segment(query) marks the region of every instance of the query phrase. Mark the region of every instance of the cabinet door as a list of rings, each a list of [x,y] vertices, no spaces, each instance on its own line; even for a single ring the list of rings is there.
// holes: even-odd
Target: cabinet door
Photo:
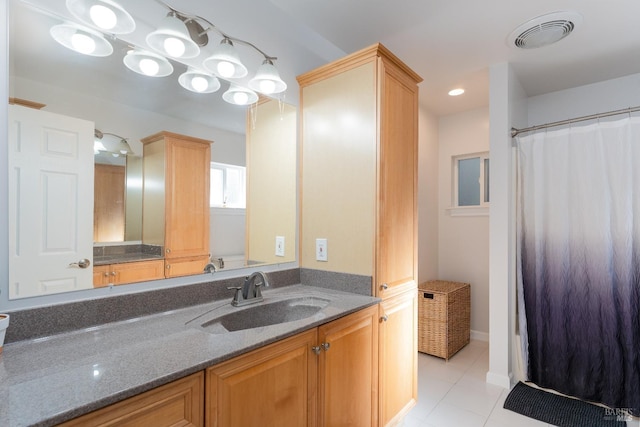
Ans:
[[[107,286],[109,282],[110,266],[108,265],[103,265],[99,266],[93,266],[93,283],[94,287],[102,287]]]
[[[165,257],[169,259],[203,255],[209,255],[209,217],[210,213],[209,204],[209,196],[210,192],[209,183],[211,157],[209,144],[205,143],[182,140],[172,137],[166,137],[166,184],[165,195],[166,199],[165,236]]]
[[[346,427],[371,427],[377,425],[378,349],[378,306],[373,306],[327,324],[318,328],[318,338],[321,350],[319,361],[319,426]]]
[[[380,416],[380,426],[386,426],[397,425],[416,402],[417,394],[417,301],[415,289],[385,300],[380,305],[380,333],[379,364]]]
[[[112,265],[112,270],[115,274],[113,281],[114,284],[136,283],[137,282],[146,281],[164,278],[164,260],[152,260],[150,261],[145,261],[126,263],[116,264]]]
[[[225,427],[290,427],[315,426],[316,409],[317,357],[312,351],[317,339],[317,329],[313,329],[207,369],[206,394],[206,420],[208,426]]]
[[[203,371],[165,385],[67,422],[59,426],[63,427],[87,426],[104,427],[112,426],[125,427],[152,426],[157,427],[198,427],[203,426],[204,376]]]
[[[376,264],[376,294],[383,298],[415,288],[417,269],[417,191],[417,98],[418,92],[416,82],[388,61],[381,61],[381,99],[380,144],[378,214]]]

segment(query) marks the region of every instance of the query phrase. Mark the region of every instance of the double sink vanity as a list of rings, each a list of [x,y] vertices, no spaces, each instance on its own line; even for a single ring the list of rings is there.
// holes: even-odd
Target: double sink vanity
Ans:
[[[110,422],[120,425],[153,425],[160,419],[186,425],[273,425],[316,425],[312,418],[339,425],[338,417],[353,416],[353,411],[345,411],[343,405],[353,406],[354,399],[364,398],[366,417],[376,417],[375,373],[377,369],[377,342],[378,298],[299,284],[262,290],[263,301],[238,307],[231,304],[231,298],[41,338],[7,344],[0,360],[0,426],[51,425],[101,425]]]

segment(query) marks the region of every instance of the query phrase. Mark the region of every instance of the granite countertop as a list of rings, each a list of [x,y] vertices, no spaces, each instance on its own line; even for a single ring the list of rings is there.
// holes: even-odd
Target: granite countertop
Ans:
[[[330,304],[316,314],[303,320],[220,334],[208,333],[200,325],[225,313],[251,308],[257,305],[239,308],[231,307],[228,300],[214,302],[39,339],[6,344],[0,356],[0,425],[4,427],[31,426],[50,426],[76,417],[204,369],[243,353],[317,326],[379,302],[378,298],[302,285],[293,285],[264,291],[264,304],[296,296],[314,297],[328,300]]]
[[[141,261],[160,260],[164,259],[162,255],[156,255],[148,253],[128,253],[124,254],[104,255],[98,256],[94,256],[93,260],[95,266],[107,265],[111,264],[120,263],[127,263]]]

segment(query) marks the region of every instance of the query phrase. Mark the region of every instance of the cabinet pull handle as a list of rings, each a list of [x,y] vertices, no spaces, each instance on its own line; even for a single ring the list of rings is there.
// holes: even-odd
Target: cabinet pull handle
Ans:
[[[167,254],[171,253],[171,252],[170,248],[166,248],[166,252]]]
[[[171,265],[169,264],[167,264],[166,267],[166,269],[170,269]]]
[[[317,355],[319,355],[321,351],[321,347],[319,346],[312,346],[311,348],[313,352]]]
[[[325,352],[329,350],[330,346],[330,343],[322,343],[321,346],[322,348]]]
[[[108,277],[109,275],[108,271],[107,273],[106,271],[104,274],[104,277]]]
[[[112,276],[116,276],[116,272],[114,271],[112,272],[111,273]]]
[[[388,321],[388,317],[385,313],[380,319],[381,322],[385,322]]]
[[[386,290],[388,289],[388,285],[387,283],[383,283],[380,287],[382,290]]]

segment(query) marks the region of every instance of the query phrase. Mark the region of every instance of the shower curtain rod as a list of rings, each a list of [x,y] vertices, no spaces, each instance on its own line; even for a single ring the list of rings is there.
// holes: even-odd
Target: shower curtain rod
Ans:
[[[618,110],[596,114],[570,119],[534,126],[521,129],[511,128],[511,137],[513,138],[519,134],[540,129],[570,124],[577,122],[595,119],[617,115],[622,114],[629,114],[633,112],[640,111],[640,106]]]

